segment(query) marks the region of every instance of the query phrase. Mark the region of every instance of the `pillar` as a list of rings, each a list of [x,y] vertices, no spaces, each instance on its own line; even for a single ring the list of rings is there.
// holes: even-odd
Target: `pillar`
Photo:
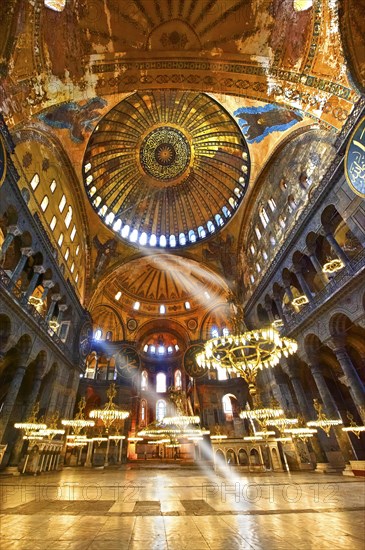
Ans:
[[[20,354],[19,361],[20,364],[17,369],[13,378],[4,402],[0,422],[0,443],[3,437],[13,410],[19,390],[23,380],[26,369],[26,363],[29,356],[29,352],[25,354]]]
[[[33,271],[34,271],[32,278],[24,295],[22,299],[22,302],[27,303],[29,298],[33,293],[38,283],[40,275],[44,273],[46,269],[42,266],[35,266]]]
[[[313,298],[313,295],[309,286],[300,268],[295,268],[295,273],[297,277],[303,292],[310,302]]]
[[[334,345],[333,350],[340,365],[345,375],[350,392],[363,423],[365,424],[365,393],[364,386],[350,357],[348,354],[343,341],[337,338],[333,338]]]
[[[348,257],[336,240],[333,234],[328,228],[324,228],[324,232],[326,240],[327,240],[331,247],[340,259],[341,259],[345,266],[348,265],[349,261],[350,261]]]
[[[312,374],[319,392],[323,405],[325,414],[332,419],[341,419],[341,417],[337,406],[329,390],[319,365],[312,363],[310,366]],[[339,448],[347,462],[352,459],[354,459],[354,454],[348,437],[342,430],[341,424],[340,426],[331,428],[333,430],[337,440]]]
[[[13,241],[15,237],[21,235],[22,233],[21,229],[16,225],[12,225],[7,228],[7,234],[2,245],[0,249],[0,263],[4,258],[6,253],[9,247]]]
[[[51,303],[49,307],[48,311],[46,315],[46,322],[48,322],[52,319],[56,305],[57,301],[61,300],[61,295],[59,294],[55,294],[51,296]]]
[[[15,268],[11,276],[11,279],[9,287],[11,289],[15,286],[22,272],[29,257],[33,255],[34,251],[30,248],[21,248],[21,256],[16,267]]]
[[[43,280],[43,284],[44,290],[41,297],[44,302],[49,292],[49,291],[55,284],[52,280],[48,279],[47,280]]]
[[[58,307],[59,311],[58,318],[57,317],[57,322],[60,324],[62,320],[64,312],[68,309],[68,308],[67,304],[60,304]]]
[[[323,269],[314,251],[315,250],[309,250],[309,256],[312,263],[316,271],[324,285],[327,285],[329,281],[327,274],[323,272]]]

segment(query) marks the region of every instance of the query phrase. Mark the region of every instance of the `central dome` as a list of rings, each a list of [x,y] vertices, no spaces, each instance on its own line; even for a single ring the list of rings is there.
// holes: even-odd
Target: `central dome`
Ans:
[[[138,245],[165,248],[176,248],[189,245],[206,238],[220,230],[232,217],[242,200],[249,181],[250,165],[247,145],[237,124],[219,103],[209,96],[201,93],[168,90],[134,93],[123,100],[101,119],[90,138],[84,157],[83,172],[85,186],[92,205],[102,220],[122,238]]]
[[[140,147],[140,159],[141,165],[146,174],[158,180],[171,182],[185,173],[187,178],[188,174],[187,169],[189,165],[191,157],[191,148],[188,140],[181,131],[170,126],[163,125],[151,131],[144,139]]]

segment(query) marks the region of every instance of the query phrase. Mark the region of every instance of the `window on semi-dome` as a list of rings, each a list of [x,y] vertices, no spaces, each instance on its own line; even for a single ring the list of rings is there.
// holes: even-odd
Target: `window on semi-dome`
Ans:
[[[199,238],[203,239],[204,238],[206,237],[206,233],[205,229],[201,226],[198,227],[198,232]]]
[[[170,247],[176,247],[176,239],[175,235],[170,235],[169,240]]]
[[[140,309],[140,302],[136,301],[134,304],[133,309],[137,311]]]
[[[227,371],[225,368],[218,366],[216,368],[217,370],[218,380],[223,381],[223,380],[227,380]]]
[[[76,249],[76,252],[75,253],[77,257],[80,251],[80,245],[78,245]]]
[[[174,380],[174,385],[176,389],[181,389],[182,387],[182,377],[181,372],[179,369],[175,371]]]
[[[193,243],[194,242],[196,242],[196,236],[194,231],[192,230],[190,230],[188,235],[189,239],[189,241]]]
[[[36,189],[39,184],[40,180],[38,173],[35,173],[30,183],[30,185],[33,191]]]
[[[50,229],[53,231],[55,228],[57,223],[57,219],[56,216],[53,216],[51,221],[50,224]]]
[[[159,393],[165,393],[166,391],[166,374],[161,372],[157,374],[156,379],[156,392]]]
[[[60,201],[59,205],[59,209],[60,213],[62,213],[66,205],[66,197],[67,196],[63,195]]]
[[[145,245],[147,244],[148,237],[146,232],[142,232],[142,233],[139,239],[139,243],[144,246]]]
[[[47,208],[49,203],[49,199],[47,195],[45,195],[41,203],[41,209],[44,213]]]
[[[64,255],[66,261],[68,260],[70,252],[70,250],[71,249],[67,248],[65,253],[65,257]]]
[[[285,218],[284,220],[283,216],[279,216],[279,223],[281,227],[281,228],[285,228]]]
[[[160,305],[160,306],[159,310],[160,314],[165,314],[166,312],[166,307],[164,305]]]
[[[57,184],[55,180],[52,180],[51,184],[50,185],[50,189],[52,194],[53,194],[57,186]]]
[[[69,228],[72,218],[72,207],[70,206],[69,205],[68,210],[65,218],[65,222],[66,228]]]
[[[186,301],[184,305],[186,310],[190,310],[191,308],[190,302]]]
[[[150,245],[152,246],[156,246],[157,240],[157,238],[155,234],[151,234],[150,239]]]
[[[161,422],[166,415],[166,403],[165,401],[160,399],[160,400],[157,401],[156,406],[156,420]]]
[[[71,233],[70,237],[71,241],[74,241],[74,239],[76,235],[76,226],[74,225],[72,230]]]
[[[148,376],[147,371],[142,371],[141,376],[141,390],[147,390],[148,384]]]
[[[260,210],[259,214],[261,222],[264,228],[266,228],[269,222],[269,218],[267,213],[265,209],[265,208],[262,207]]]
[[[61,246],[62,246],[63,241],[64,237],[63,233],[61,233],[58,240],[58,245]]]
[[[272,212],[274,212],[276,208],[276,203],[274,199],[272,198],[271,198],[268,200],[268,204]]]
[[[261,239],[261,232],[258,226],[255,226],[255,231],[256,235],[259,240]]]

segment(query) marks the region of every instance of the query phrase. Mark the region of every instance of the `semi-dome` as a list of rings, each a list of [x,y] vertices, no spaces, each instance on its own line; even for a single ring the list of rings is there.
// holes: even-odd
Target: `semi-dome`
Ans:
[[[206,238],[218,231],[230,220],[242,200],[249,181],[250,163],[247,145],[237,124],[221,105],[207,94],[172,90],[134,93],[123,100],[104,116],[95,129],[89,141],[85,154],[83,168],[84,181],[89,199],[102,220],[122,238],[142,246],[175,248],[189,245]]]

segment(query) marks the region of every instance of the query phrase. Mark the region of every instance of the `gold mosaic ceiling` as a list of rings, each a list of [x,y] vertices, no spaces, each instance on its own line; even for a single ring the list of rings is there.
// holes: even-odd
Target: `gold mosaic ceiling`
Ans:
[[[248,148],[240,130],[229,114],[214,100],[206,94],[172,90],[134,93],[119,103],[101,119],[89,140],[83,163],[84,181],[88,196],[95,210],[105,223],[120,237],[138,245],[165,248],[176,248],[200,241],[215,233],[229,221],[242,201],[249,180],[250,168]]]

